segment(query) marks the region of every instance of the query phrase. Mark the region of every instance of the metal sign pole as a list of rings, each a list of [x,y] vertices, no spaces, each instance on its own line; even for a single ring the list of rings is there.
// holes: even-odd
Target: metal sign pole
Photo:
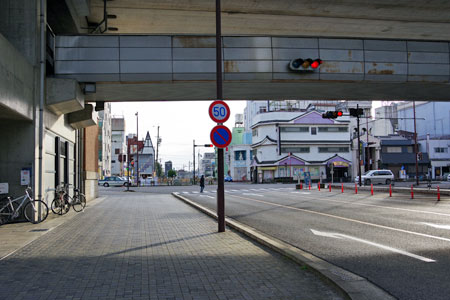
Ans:
[[[359,109],[359,105],[357,103],[357,133],[358,141],[357,139],[358,145],[358,170],[359,182],[359,186],[362,186],[361,169],[361,154],[360,135],[360,120]]]
[[[223,148],[218,148],[218,177],[217,200],[218,228],[218,232],[225,232],[225,218],[224,195],[224,152]],[[218,100],[223,100],[222,81],[222,58],[221,27],[221,0],[216,0],[216,75],[217,97]]]

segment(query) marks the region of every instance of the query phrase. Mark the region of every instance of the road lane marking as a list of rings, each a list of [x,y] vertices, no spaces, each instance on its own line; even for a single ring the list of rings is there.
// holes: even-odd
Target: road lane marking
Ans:
[[[189,194],[189,192],[184,191],[181,193],[185,194]]]
[[[200,192],[196,191],[192,191],[193,194],[198,194]]]
[[[292,193],[297,194],[308,195],[312,193],[308,192],[289,192]]]
[[[200,197],[205,197],[213,199],[216,199],[214,197],[207,195],[200,195]]]
[[[252,193],[243,193],[243,195],[253,196],[257,196],[264,197],[264,195]]]
[[[450,230],[450,225],[446,225],[436,224],[424,222],[419,222],[419,224],[422,224],[432,227],[439,229],[443,229]]]
[[[233,192],[238,192],[240,190],[230,190]]]
[[[317,230],[310,229],[314,235],[340,239],[347,239],[366,244],[386,250],[393,252],[410,257],[426,262],[436,262],[436,260],[435,260],[421,256],[402,250],[388,246],[373,242],[344,234],[329,232],[315,231]]]
[[[243,189],[239,191],[249,192],[249,190],[245,189]]]
[[[450,239],[421,233],[411,231],[377,224],[353,219],[352,219],[339,216],[310,210],[283,205],[270,202],[266,201],[249,198],[241,197],[233,194],[233,197],[240,198],[246,200],[257,202],[279,207],[305,212],[338,219],[346,221],[370,226],[389,230],[401,232],[419,236],[434,239],[443,241],[450,242]]]
[[[401,208],[388,206],[384,206],[371,204],[358,203],[340,200],[336,200],[319,198],[315,198],[310,200],[317,201],[330,202],[343,203],[353,205],[366,206],[371,207],[375,207],[379,208],[397,210],[406,211],[418,213],[423,213],[450,217],[450,214],[444,213],[433,212],[420,210]]]

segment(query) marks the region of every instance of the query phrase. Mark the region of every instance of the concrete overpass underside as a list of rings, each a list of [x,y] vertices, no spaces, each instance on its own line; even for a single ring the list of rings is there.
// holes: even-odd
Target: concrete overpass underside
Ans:
[[[438,42],[411,40],[381,40],[377,39],[289,37],[267,36],[224,36],[223,42],[224,98],[232,100],[292,99],[403,100],[425,100],[448,101],[450,93],[450,48],[448,42]],[[215,36],[112,35],[89,35],[85,36],[56,36],[55,77],[72,78],[80,82],[96,82],[96,93],[86,94],[86,101],[206,100],[216,99],[215,68]],[[289,68],[290,61],[297,58],[319,58],[324,61],[318,69],[305,72],[296,72]]]

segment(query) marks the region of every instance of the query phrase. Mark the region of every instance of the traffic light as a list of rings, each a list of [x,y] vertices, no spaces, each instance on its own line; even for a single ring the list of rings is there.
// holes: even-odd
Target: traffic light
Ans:
[[[134,167],[134,161],[135,160],[131,159],[131,166]]]
[[[359,117],[363,115],[364,113],[363,114],[363,109],[361,108],[349,108],[349,115],[355,117]]]
[[[339,117],[343,116],[343,112],[341,111],[328,111],[322,114],[322,118],[335,119],[338,117]]]
[[[318,58],[314,60],[310,58],[306,59],[298,58],[297,59],[293,59],[289,64],[289,68],[294,71],[313,71],[319,67],[322,63],[323,62],[322,60]]]
[[[213,145],[211,144],[204,144],[204,147],[213,147]]]

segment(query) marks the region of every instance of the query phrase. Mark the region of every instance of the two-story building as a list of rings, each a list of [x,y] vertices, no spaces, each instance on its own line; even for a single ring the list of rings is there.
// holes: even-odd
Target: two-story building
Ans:
[[[352,156],[350,150],[351,145],[349,127],[349,117],[341,117],[337,120],[322,118],[321,112],[313,110],[304,112],[283,112],[277,111],[258,114],[254,118],[254,124],[252,128],[252,182],[271,182],[286,179],[293,180],[304,179],[305,175],[313,180],[331,180],[331,176],[336,180],[350,177]]]

